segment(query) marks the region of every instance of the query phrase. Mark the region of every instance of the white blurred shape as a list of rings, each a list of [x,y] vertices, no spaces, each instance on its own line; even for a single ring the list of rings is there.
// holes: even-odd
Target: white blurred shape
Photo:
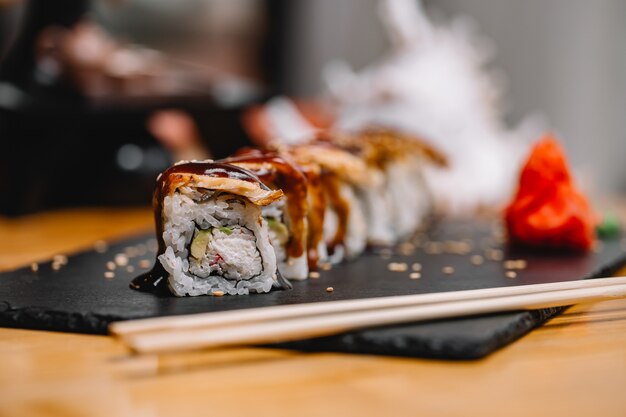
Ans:
[[[142,149],[136,145],[132,144],[125,144],[119,148],[117,153],[116,158],[118,164],[122,169],[130,171],[138,169],[141,165],[144,159],[144,155]]]
[[[541,129],[540,125],[532,120],[523,122],[524,128],[512,130],[506,128],[501,119],[500,93],[498,80],[492,80],[485,67],[493,49],[489,43],[477,38],[473,21],[458,18],[445,26],[435,26],[428,21],[419,3],[412,0],[382,0],[380,9],[382,18],[395,47],[385,59],[357,73],[353,72],[347,65],[334,62],[323,73],[328,90],[338,106],[337,128],[355,130],[375,125],[393,128],[420,136],[447,155],[452,167],[446,171],[435,168],[427,168],[426,177],[434,193],[438,207],[452,214],[462,214],[481,207],[499,207],[506,203],[514,190],[518,172],[530,142]]]
[[[314,137],[316,133],[316,128],[307,121],[292,101],[285,97],[279,96],[268,101],[264,107],[266,119],[268,123],[270,137],[276,138],[282,142],[291,145],[304,142]]]

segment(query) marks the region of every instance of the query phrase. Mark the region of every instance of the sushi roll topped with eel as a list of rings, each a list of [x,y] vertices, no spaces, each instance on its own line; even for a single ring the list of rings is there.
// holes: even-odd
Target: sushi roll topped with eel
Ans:
[[[283,192],[279,189],[270,189],[252,172],[244,168],[228,164],[209,161],[201,162],[182,162],[166,170],[159,178],[153,199],[159,249],[156,268],[145,276],[134,281],[135,286],[158,285],[162,279],[166,279],[168,287],[173,294],[179,296],[212,294],[218,291],[228,294],[246,294],[250,292],[269,292],[273,286],[285,286],[284,282],[277,275],[276,258],[270,242],[267,222],[263,219],[261,208],[281,199]]]
[[[309,142],[290,146],[276,146],[271,149],[243,149],[230,158],[219,161],[186,161],[173,165],[159,177],[153,199],[159,249],[154,270],[135,279],[130,287],[146,290],[165,288],[177,296],[265,293],[274,288],[290,288],[291,284],[285,279],[302,280],[321,265],[329,265],[356,258],[369,246],[392,245],[408,237],[418,229],[431,209],[431,196],[422,179],[422,168],[426,162],[444,165],[446,161],[418,141],[394,132],[374,130],[351,134],[330,133]]]

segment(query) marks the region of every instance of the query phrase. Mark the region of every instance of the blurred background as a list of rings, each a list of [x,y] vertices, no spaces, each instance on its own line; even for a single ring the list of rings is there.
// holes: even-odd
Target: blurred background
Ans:
[[[321,74],[328,63],[339,58],[358,70],[386,57],[392,45],[379,15],[378,0],[0,0],[0,213],[14,215],[63,206],[148,204],[156,175],[176,159],[221,158],[255,141],[242,121],[247,108],[279,94],[301,98],[314,98],[325,92]],[[424,10],[434,22],[448,22],[461,15],[474,24],[492,56],[489,67],[505,94],[499,105],[507,125],[517,125],[528,115],[538,114],[563,140],[578,179],[586,190],[597,196],[626,192],[626,130],[623,122],[626,105],[626,2],[619,0],[497,0],[424,0]]]

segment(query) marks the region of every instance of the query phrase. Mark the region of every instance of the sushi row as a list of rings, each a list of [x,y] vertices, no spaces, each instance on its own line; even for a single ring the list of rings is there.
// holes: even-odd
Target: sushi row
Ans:
[[[446,164],[442,157],[416,139],[389,131],[372,130],[354,134],[326,133],[312,141],[292,146],[278,146],[271,149],[242,149],[233,156],[219,161],[181,161],[160,174],[153,199],[159,249],[155,268],[132,283],[135,288],[156,288],[166,286],[174,295],[183,296],[261,293],[270,291],[272,287],[289,288],[289,280],[302,280],[323,264],[333,264],[359,256],[370,245],[391,245],[415,232],[422,224],[431,207],[431,197],[422,177],[422,169],[426,163]]]

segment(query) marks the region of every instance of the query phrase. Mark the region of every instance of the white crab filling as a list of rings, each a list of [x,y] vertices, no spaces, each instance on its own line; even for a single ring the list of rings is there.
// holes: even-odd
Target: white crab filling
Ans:
[[[246,228],[237,225],[229,227],[215,228],[195,232],[192,245],[196,244],[196,248],[189,256],[189,272],[204,279],[211,275],[219,275],[225,278],[234,280],[249,279],[259,275],[262,271],[262,260],[256,245],[256,240],[254,234]],[[199,243],[202,248],[197,248]]]

